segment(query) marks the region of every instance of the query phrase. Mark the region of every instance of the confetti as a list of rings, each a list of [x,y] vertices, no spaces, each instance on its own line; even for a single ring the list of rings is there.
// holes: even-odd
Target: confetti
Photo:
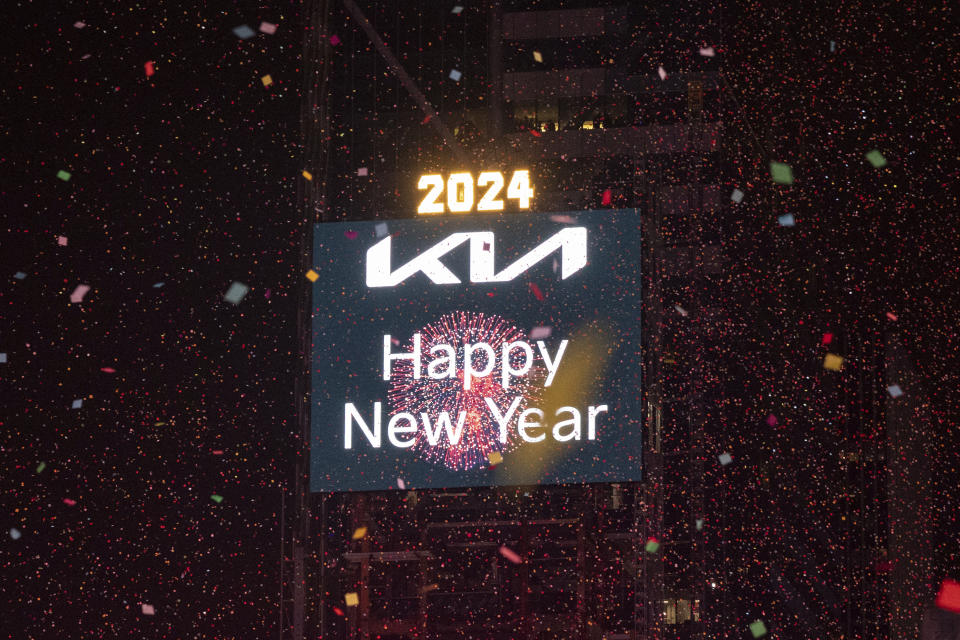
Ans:
[[[277,25],[273,23],[262,21],[259,27],[260,32],[270,35],[274,35],[277,30]]]
[[[210,497],[212,501],[213,501],[218,504],[221,504],[224,499],[223,496],[216,494],[212,494]]]
[[[401,490],[405,490],[406,486],[404,480],[401,478],[397,478],[397,487]]]
[[[778,423],[778,418],[774,414],[770,414],[766,419],[766,423],[771,427],[776,426]]]
[[[68,240],[66,236],[58,236],[57,241],[59,246],[67,246],[68,244]]]
[[[536,63],[541,63],[543,62],[543,58],[541,52],[537,50],[533,50],[533,57]]]
[[[828,353],[825,357],[823,363],[823,367],[828,370],[835,371],[840,371],[843,366],[844,358],[836,354]]]
[[[341,43],[341,39],[336,35],[332,35],[329,39],[329,43],[330,42],[332,46],[336,46],[340,44]]]
[[[785,227],[791,227],[795,226],[795,217],[791,214],[785,214],[778,217],[778,225]]]
[[[489,462],[491,466],[495,466],[503,462],[503,457],[501,453],[496,451],[489,452],[487,457]]]
[[[744,192],[739,189],[734,189],[731,194],[730,198],[733,202],[738,203],[742,202],[744,196]]]
[[[887,161],[884,157],[879,150],[874,149],[869,152],[865,154],[865,157],[874,168],[881,168],[887,165]]]
[[[72,25],[76,28],[79,29],[83,29],[86,25],[83,21],[77,21]]]
[[[0,352],[0,364],[4,364],[8,362],[7,357],[7,353],[5,352]]]
[[[311,181],[312,181],[313,177],[312,173],[309,172],[303,169],[302,174],[302,175],[306,180]]]
[[[667,72],[663,66],[659,66],[658,69],[658,74],[661,80],[666,80],[668,76]]]
[[[151,616],[155,615],[155,609],[153,605],[147,604],[142,604],[141,607],[142,614]]]
[[[271,75],[268,74],[261,77],[261,81],[264,87],[268,87],[272,85],[273,81]]]
[[[357,175],[361,177],[365,177],[368,176],[368,168],[364,167],[362,167],[357,169]]]
[[[456,5],[452,8],[451,13],[455,14],[459,14],[463,11],[464,7],[460,5]]]
[[[375,228],[375,233],[376,237],[381,238],[388,235],[388,227],[387,223],[377,223],[374,228]]]
[[[823,345],[827,345],[831,344],[834,337],[834,334],[830,332],[825,332],[822,337],[821,344]]]
[[[242,24],[232,29],[233,33],[242,40],[246,40],[251,38],[255,36],[256,32],[246,24]]]
[[[64,170],[59,170],[56,177],[65,182],[69,181],[73,175],[71,173]]]
[[[84,297],[91,287],[89,285],[81,284],[76,287],[70,295],[70,299],[71,303],[79,303],[83,301]]]
[[[146,77],[152,77],[155,73],[154,63],[152,61],[148,61],[144,63],[144,69]]]
[[[892,398],[898,398],[904,394],[901,388],[898,384],[894,384],[887,387],[887,391]]]
[[[228,290],[223,297],[224,300],[234,305],[238,305],[242,301],[249,291],[249,287],[240,282],[233,282]]]
[[[351,537],[354,541],[362,539],[366,536],[367,532],[367,527],[357,527],[354,531]]]
[[[458,70],[454,69],[450,71],[449,76],[450,79],[456,82],[459,82],[462,77],[462,73]]]
[[[732,461],[732,457],[729,453],[725,453],[719,454],[718,459],[721,465],[724,466],[729,465]]]
[[[499,548],[499,553],[505,558],[509,561],[514,564],[521,564],[523,561],[521,557],[505,545],[501,545]]]
[[[771,161],[769,166],[771,178],[775,183],[782,184],[793,184],[794,180],[792,170],[789,165],[782,163]]]
[[[14,278],[18,280],[24,280],[27,276],[26,272],[19,271],[14,274]]]
[[[655,538],[649,537],[645,544],[645,551],[648,553],[653,554],[657,553],[660,547],[660,542]]]
[[[699,518],[695,520],[695,524],[696,530],[700,531],[703,529],[704,521],[704,520]]]
[[[320,277],[318,273],[312,269],[310,269],[305,274],[308,280],[312,282],[316,282],[316,280]]]
[[[713,47],[704,47],[699,49],[699,54],[704,57],[715,57],[715,51]]]
[[[938,608],[956,613],[960,613],[960,583],[950,579],[944,579],[941,585],[936,598],[935,604]]]
[[[359,605],[359,599],[357,593],[353,592],[345,593],[345,605],[348,607],[353,607]]]
[[[36,468],[36,473],[39,474],[43,472],[46,467],[47,466],[45,462],[40,462],[38,466]]]
[[[552,327],[546,326],[535,326],[530,332],[528,337],[532,340],[538,340],[550,337],[552,333]]]
[[[77,502],[69,498],[64,498],[62,502],[68,506],[75,506]]]
[[[12,540],[18,540],[20,539],[22,535],[20,531],[16,528],[14,527],[9,530],[9,534]]]
[[[71,408],[74,409],[78,409],[82,407],[83,400],[81,399],[74,399],[72,403]]]
[[[751,633],[754,638],[759,638],[767,634],[767,629],[764,622],[761,620],[756,620],[749,625],[749,629]]]

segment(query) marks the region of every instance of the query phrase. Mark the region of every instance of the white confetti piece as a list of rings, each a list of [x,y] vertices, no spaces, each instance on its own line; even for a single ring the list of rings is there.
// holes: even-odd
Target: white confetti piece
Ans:
[[[700,55],[704,57],[715,57],[715,51],[713,47],[704,47],[699,49]]]
[[[228,290],[224,295],[224,300],[234,305],[238,305],[242,301],[249,291],[249,287],[241,282],[233,282]]]
[[[10,536],[13,540],[17,540],[21,538],[22,534],[21,533],[18,529],[14,527],[9,530],[9,534]]]
[[[734,189],[730,197],[732,201],[738,203],[742,202],[744,196],[744,192],[739,189]]]
[[[892,398],[897,398],[903,395],[904,393],[900,386],[898,384],[894,384],[887,387],[888,392]]]
[[[387,223],[380,222],[375,225],[375,233],[378,238],[385,237],[388,233],[388,227]]]
[[[81,399],[74,399],[72,403],[71,408],[74,409],[78,409],[82,407],[83,400]]]
[[[728,453],[724,452],[717,457],[719,461],[722,466],[726,466],[732,462],[732,456]]]
[[[449,74],[449,78],[456,82],[459,82],[462,77],[462,73],[458,70],[454,69],[452,70],[451,70]]]
[[[663,66],[659,66],[658,69],[658,74],[661,80],[666,80],[668,76],[667,72],[666,71]]]
[[[530,332],[529,337],[531,340],[535,340],[549,337],[552,333],[552,327],[546,326],[535,326]]]
[[[504,545],[499,546],[499,553],[505,558],[514,564],[518,564],[522,563],[522,558],[517,554],[513,551]]]

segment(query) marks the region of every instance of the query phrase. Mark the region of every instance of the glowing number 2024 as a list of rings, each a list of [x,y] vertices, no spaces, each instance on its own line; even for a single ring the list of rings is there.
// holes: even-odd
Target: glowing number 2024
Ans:
[[[474,181],[470,172],[451,173],[444,184],[443,176],[439,174],[424,175],[419,178],[418,190],[429,190],[416,211],[420,214],[439,214],[447,210],[453,213],[467,213],[474,209],[475,196]],[[481,212],[494,211],[503,211],[505,207],[503,199],[498,198],[505,184],[504,175],[498,171],[486,171],[480,173],[476,181],[477,188],[487,188],[476,204],[476,210]],[[534,193],[530,184],[529,171],[525,170],[514,171],[507,189],[506,198],[517,200],[518,209],[528,209]],[[446,186],[446,208],[440,198]]]

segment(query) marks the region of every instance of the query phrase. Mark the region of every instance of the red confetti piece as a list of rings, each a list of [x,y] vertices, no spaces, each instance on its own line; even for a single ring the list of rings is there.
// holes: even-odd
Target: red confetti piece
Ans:
[[[63,503],[69,506],[74,506],[77,502],[73,500],[68,498],[63,498]]]
[[[541,133],[533,129],[530,129],[530,133],[534,136],[537,137],[541,137]]]
[[[339,608],[337,607],[333,607],[333,610],[335,614],[342,617],[345,615],[343,611]]]
[[[827,345],[831,344],[834,334],[830,333],[825,333],[823,334],[822,343],[823,345]]]
[[[886,312],[886,317],[892,321],[897,321],[898,318],[897,315],[891,312]]]
[[[145,72],[146,76],[149,77],[153,76],[155,72],[154,65],[153,61],[149,61],[144,64]]]
[[[612,194],[610,189],[606,189],[602,195],[602,205],[610,205],[612,201]]]
[[[513,551],[504,545],[499,546],[499,553],[508,560],[513,563],[518,564],[522,563],[522,558],[517,554]]]
[[[213,450],[212,453],[214,455],[223,455],[224,451],[222,450]]]
[[[937,607],[951,612],[960,613],[960,583],[949,579],[945,579],[942,583],[935,603]]]
[[[536,297],[538,301],[544,300],[544,296],[542,292],[539,288],[535,283],[528,283],[532,293]]]

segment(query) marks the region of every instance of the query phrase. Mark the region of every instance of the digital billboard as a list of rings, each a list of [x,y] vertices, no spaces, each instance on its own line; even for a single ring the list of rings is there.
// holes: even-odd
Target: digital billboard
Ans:
[[[378,222],[316,224],[314,228],[312,322],[311,490],[317,492],[391,489],[639,481],[642,461],[640,217],[634,209],[556,213],[471,214]]]

